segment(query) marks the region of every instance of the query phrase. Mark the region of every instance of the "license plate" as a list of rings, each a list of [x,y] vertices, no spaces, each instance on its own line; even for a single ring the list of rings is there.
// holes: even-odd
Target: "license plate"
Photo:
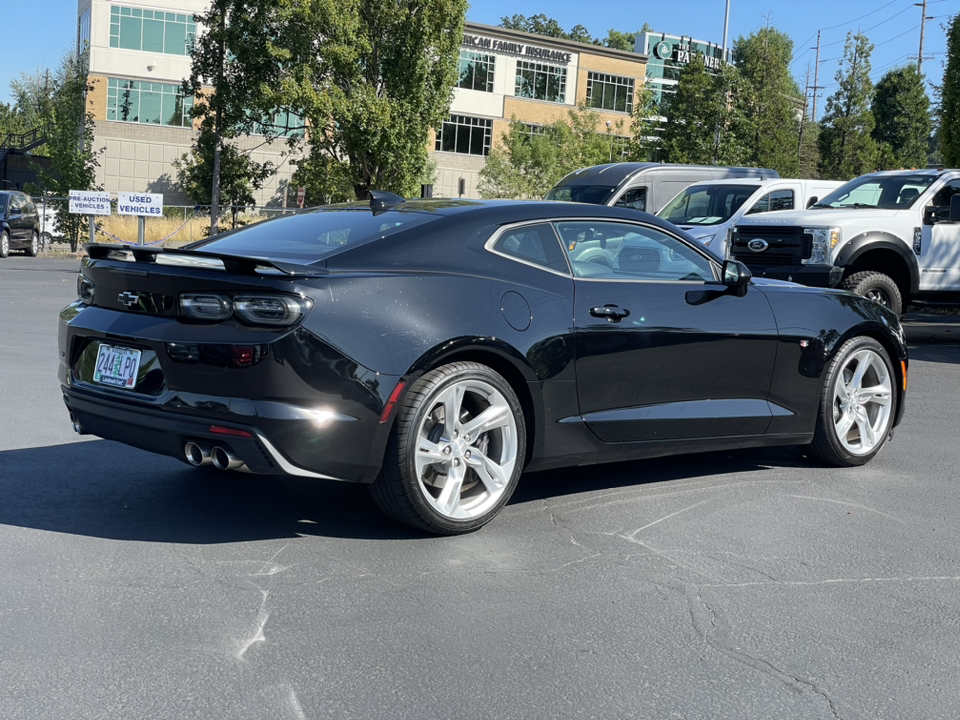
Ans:
[[[133,389],[136,383],[141,355],[141,351],[129,348],[100,344],[93,379],[95,383],[126,389]]]

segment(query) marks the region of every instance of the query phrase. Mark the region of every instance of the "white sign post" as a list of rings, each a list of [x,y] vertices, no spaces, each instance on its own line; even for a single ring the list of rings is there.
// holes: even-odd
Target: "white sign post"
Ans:
[[[145,217],[163,217],[163,195],[151,193],[118,192],[118,214],[139,216],[138,231],[138,245],[144,245],[145,227]]]
[[[95,215],[111,215],[110,196],[108,192],[69,190],[69,214],[85,214],[89,216],[89,242],[94,243],[96,230],[95,221]]]

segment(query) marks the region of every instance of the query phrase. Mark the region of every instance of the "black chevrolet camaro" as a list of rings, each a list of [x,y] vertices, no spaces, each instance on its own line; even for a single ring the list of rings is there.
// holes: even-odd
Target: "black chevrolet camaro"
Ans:
[[[490,521],[508,501],[523,471],[733,448],[796,444],[831,466],[861,465],[878,453],[903,415],[908,362],[901,325],[888,308],[852,294],[752,278],[743,264],[722,260],[669,223],[629,209],[556,202],[407,200],[375,191],[372,200],[283,216],[177,249],[91,244],[78,277],[78,300],[62,310],[59,337],[63,395],[75,429],[216,469],[367,483],[381,509],[401,522],[441,535],[471,531]]]

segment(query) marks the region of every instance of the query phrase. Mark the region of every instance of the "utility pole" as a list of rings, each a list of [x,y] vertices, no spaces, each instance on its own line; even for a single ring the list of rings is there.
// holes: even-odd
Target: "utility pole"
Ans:
[[[917,58],[917,66],[918,74],[922,75],[922,63],[924,58],[923,49],[924,43],[925,25],[926,19],[933,19],[927,16],[926,13],[927,0],[922,0],[922,2],[914,3],[914,5],[922,8],[922,14],[920,30],[919,50]]]
[[[723,36],[722,56],[722,60],[725,64],[727,61],[727,45],[729,21],[730,5],[730,0],[726,0],[726,6],[724,23]]]
[[[817,122],[817,99],[819,90],[823,88],[818,85],[820,48],[821,44],[821,31],[818,30],[817,36],[816,57],[814,71],[813,100],[812,106],[813,110],[811,118],[813,122]]]

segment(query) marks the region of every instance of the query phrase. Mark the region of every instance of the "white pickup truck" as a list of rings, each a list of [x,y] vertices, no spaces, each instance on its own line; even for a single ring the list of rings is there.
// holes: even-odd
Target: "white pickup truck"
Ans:
[[[917,170],[872,173],[849,181],[807,209],[740,218],[733,229],[727,255],[747,264],[754,275],[783,279],[820,287],[839,287],[872,298],[901,314],[909,304],[960,302],[960,170],[930,168]]]
[[[657,216],[678,226],[721,255],[725,255],[729,230],[744,216],[776,211],[806,208],[844,183],[837,181],[802,179],[787,179],[737,178],[696,182],[679,193],[658,212]]]

